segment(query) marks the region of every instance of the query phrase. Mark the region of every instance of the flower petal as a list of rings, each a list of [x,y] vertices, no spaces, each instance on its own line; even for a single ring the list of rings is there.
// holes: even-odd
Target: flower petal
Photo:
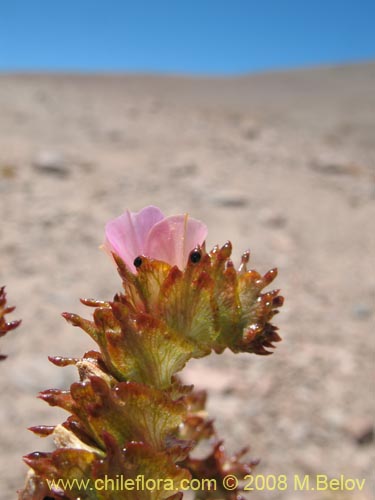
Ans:
[[[146,247],[146,243],[148,235],[152,227],[157,223],[163,220],[164,216],[160,209],[154,206],[148,206],[137,212],[133,212],[127,211],[123,214],[115,219],[110,221],[106,224],[105,231],[106,239],[104,246],[107,251],[112,252],[120,256],[131,271],[136,271],[133,262],[136,257],[143,254],[147,256]]]
[[[169,263],[171,265],[177,265],[182,271],[186,266],[189,254],[197,245],[201,245],[204,241],[207,235],[207,228],[205,224],[198,220],[189,217],[186,214],[167,217],[156,224],[151,229],[146,242],[145,255],[155,259]]]

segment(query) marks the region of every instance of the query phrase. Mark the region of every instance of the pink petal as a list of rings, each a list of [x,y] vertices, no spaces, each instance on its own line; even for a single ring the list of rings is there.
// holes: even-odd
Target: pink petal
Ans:
[[[149,256],[155,259],[167,262],[171,265],[177,265],[182,271],[185,267],[190,253],[197,245],[201,245],[204,241],[207,235],[207,226],[200,221],[189,217],[187,214],[167,217],[162,220],[153,226],[147,239],[145,255]]]
[[[137,212],[133,212],[127,211],[123,214],[115,219],[110,221],[106,224],[105,230],[106,240],[104,246],[106,250],[114,253],[120,256],[131,271],[136,271],[133,262],[136,257],[143,254],[146,255],[146,243],[149,232],[154,225],[164,219],[164,215],[159,208],[152,206],[148,206]]]

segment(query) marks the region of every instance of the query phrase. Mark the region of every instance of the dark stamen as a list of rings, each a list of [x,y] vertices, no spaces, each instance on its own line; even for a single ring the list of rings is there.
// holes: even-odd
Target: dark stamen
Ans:
[[[193,263],[198,263],[201,259],[202,256],[200,251],[198,250],[193,250],[190,255],[190,261]]]
[[[139,256],[135,258],[133,263],[136,268],[139,268],[142,264],[142,258]]]

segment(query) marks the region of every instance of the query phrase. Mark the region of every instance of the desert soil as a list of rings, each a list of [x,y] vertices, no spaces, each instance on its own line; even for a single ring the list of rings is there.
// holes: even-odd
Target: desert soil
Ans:
[[[243,249],[251,249],[251,266],[263,273],[275,266],[280,270],[274,287],[280,288],[287,301],[275,320],[283,339],[271,357],[225,353],[189,363],[184,379],[209,390],[209,411],[230,451],[249,444],[252,456],[261,458],[256,474],[286,474],[290,485],[286,492],[262,491],[248,496],[257,499],[371,499],[371,469],[373,457],[374,367],[374,269],[375,63],[219,79],[162,76],[70,75],[0,75],[0,207],[1,221],[0,284],[6,284],[10,303],[18,306],[12,318],[23,318],[22,326],[1,340],[0,350],[9,357],[0,364],[1,401],[0,422],[0,499],[16,499],[15,490],[23,485],[26,467],[20,458],[29,451],[50,449],[50,441],[36,438],[26,427],[61,422],[66,415],[35,398],[38,391],[51,387],[66,388],[77,378],[75,370],[57,368],[48,362],[47,355],[78,356],[93,346],[83,332],[66,324],[59,314],[63,311],[91,315],[78,301],[79,297],[111,298],[122,285],[110,260],[100,250],[105,222],[128,209],[137,210],[148,204],[159,205],[166,214],[187,212],[209,225],[208,247],[231,239],[236,263]],[[308,474],[367,479],[363,492],[295,492],[292,486],[294,476]]]

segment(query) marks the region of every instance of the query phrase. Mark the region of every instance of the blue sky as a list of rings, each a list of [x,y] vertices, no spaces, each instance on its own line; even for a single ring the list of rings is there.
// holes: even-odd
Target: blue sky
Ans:
[[[0,0],[0,70],[55,71],[117,71],[207,74],[233,74],[257,71],[367,60],[375,60],[375,0],[257,0],[84,0]]]

